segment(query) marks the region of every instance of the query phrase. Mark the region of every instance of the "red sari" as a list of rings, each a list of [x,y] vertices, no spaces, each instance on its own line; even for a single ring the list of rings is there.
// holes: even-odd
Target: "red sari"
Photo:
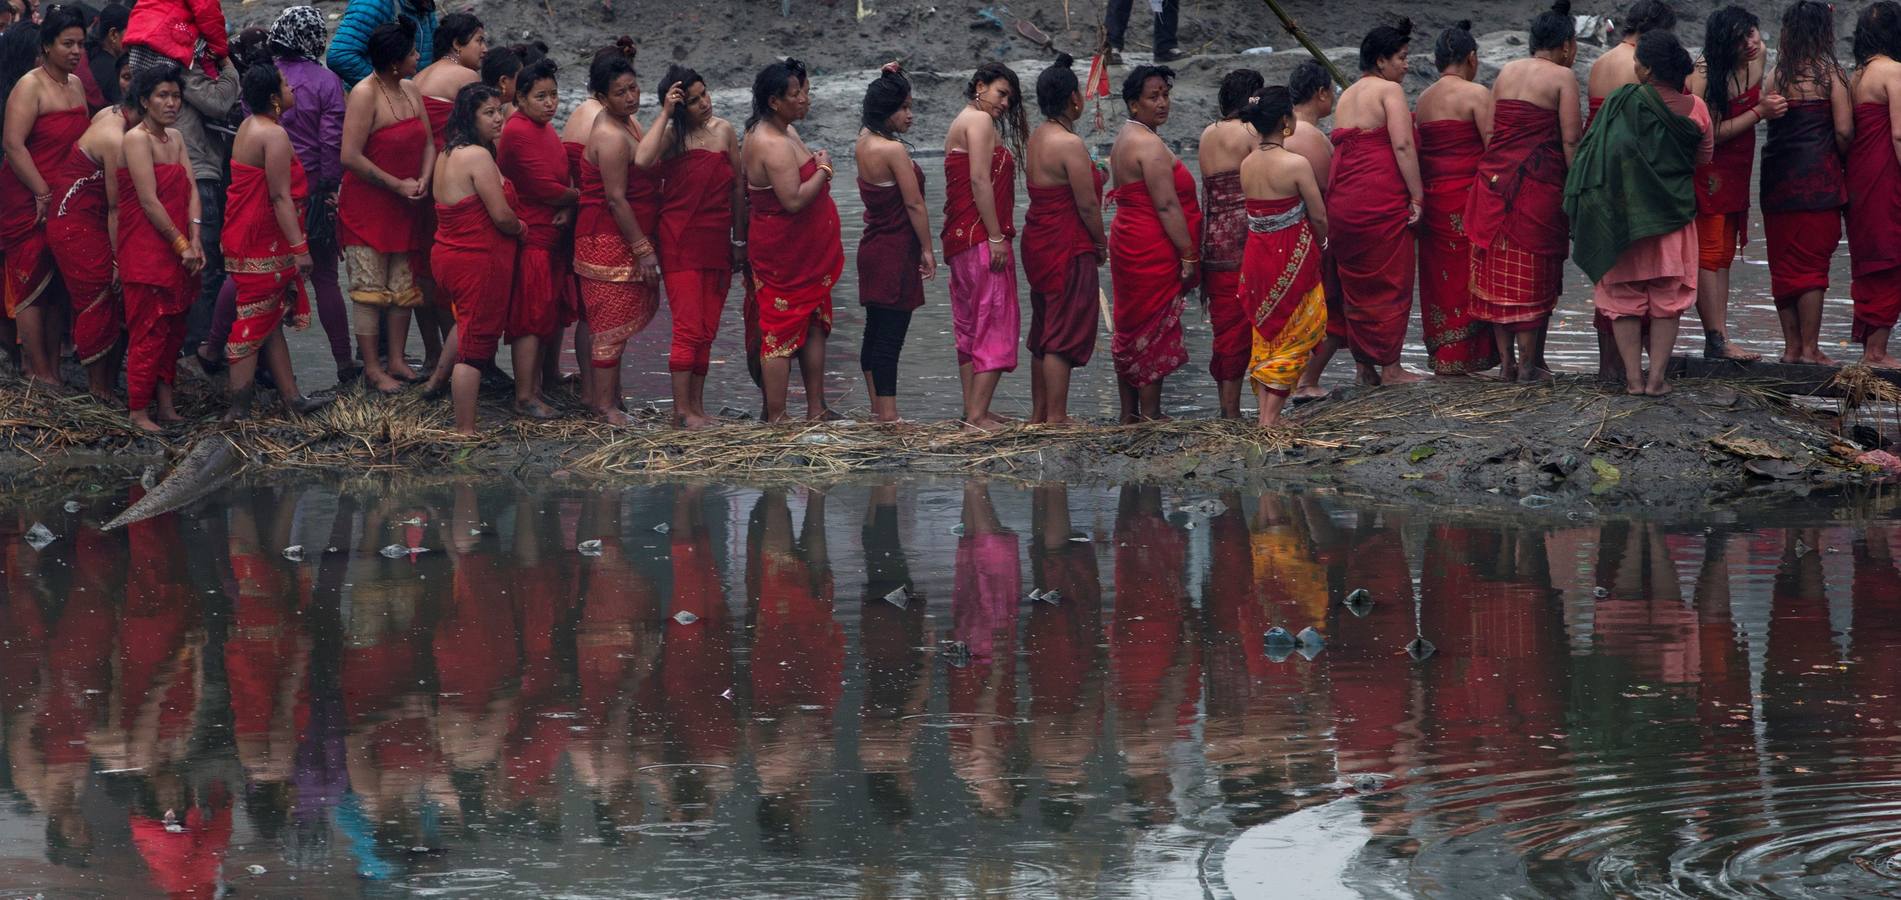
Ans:
[[[1569,220],[1563,209],[1563,185],[1568,171],[1557,112],[1520,100],[1501,100],[1496,105],[1493,136],[1480,161],[1462,223],[1472,248],[1471,274],[1473,307],[1477,319],[1515,332],[1544,328],[1562,289],[1563,265],[1569,254]]]
[[[1237,381],[1246,374],[1251,342],[1248,320],[1240,298],[1240,269],[1247,236],[1247,210],[1239,170],[1203,176],[1203,187],[1207,201],[1204,211],[1205,230],[1201,248],[1203,289],[1213,332],[1213,347],[1209,367],[1210,374],[1217,381]]]
[[[580,196],[575,227],[574,271],[581,277],[582,298],[591,337],[591,365],[597,368],[618,367],[626,341],[649,325],[658,308],[659,292],[656,286],[636,281],[638,262],[607,205],[600,169],[584,157],[581,162]],[[642,234],[657,246],[660,203],[658,176],[630,164],[624,193]]]
[[[1029,200],[1022,235],[1023,268],[1029,285],[1032,314],[1026,346],[1034,357],[1053,353],[1065,358],[1074,367],[1086,366],[1093,355],[1098,334],[1100,282],[1096,247],[1077,206],[1071,185],[1048,186],[1026,185]],[[1106,176],[1100,168],[1092,168],[1095,191],[1099,200]]]
[[[508,324],[517,248],[516,239],[499,231],[479,194],[472,194],[453,205],[435,204],[436,233],[432,261],[434,278],[453,306],[457,323],[459,361],[471,364],[492,361]],[[518,211],[522,205],[511,182],[503,180],[507,204]]]
[[[417,223],[425,205],[391,192],[346,170],[339,189],[338,210],[339,243],[343,246],[363,246],[380,253],[407,253],[419,247]],[[428,138],[423,118],[409,118],[374,131],[366,139],[362,154],[367,160],[395,179],[417,178],[421,175],[423,142]]]
[[[46,225],[46,237],[73,309],[72,332],[79,361],[88,365],[104,357],[113,347],[123,329],[123,308],[118,291],[113,288],[114,253],[107,226],[107,209],[103,169],[75,144],[64,161],[47,177],[53,196]]]
[[[859,178],[858,183],[861,200],[865,208],[857,260],[860,300],[862,306],[914,311],[925,303],[920,271],[923,247],[910,220],[900,188],[896,185],[874,185]],[[913,172],[921,194],[925,184],[922,168],[912,161]]]
[[[1285,396],[1298,379],[1312,350],[1325,335],[1326,311],[1321,273],[1321,251],[1300,196],[1272,200],[1247,200],[1244,208],[1248,230],[1238,283],[1243,322],[1250,325],[1251,353],[1247,364],[1254,379],[1272,392]]]
[[[1158,382],[1188,361],[1180,322],[1184,296],[1195,284],[1180,279],[1181,261],[1161,222],[1144,181],[1138,181],[1116,187],[1109,195],[1117,207],[1109,235],[1114,329],[1111,348],[1118,379],[1136,389]],[[1173,171],[1173,182],[1188,231],[1190,248],[1199,247],[1202,221],[1194,180],[1187,167],[1177,159]]]
[[[1424,196],[1419,234],[1419,290],[1424,338],[1434,374],[1467,374],[1488,370],[1498,364],[1496,347],[1487,324],[1475,318],[1471,288],[1471,246],[1462,227],[1479,160],[1486,149],[1475,122],[1446,120],[1420,123],[1418,145]]]
[[[956,151],[945,154],[946,198],[940,237],[946,262],[967,250],[984,244],[990,237],[978,211],[972,190],[968,152]],[[1010,152],[999,143],[993,149],[991,162],[992,190],[994,206],[1005,241],[1014,238],[1015,162]]]
[[[1830,102],[1825,99],[1791,101],[1785,115],[1769,122],[1762,156],[1761,201],[1773,298],[1780,309],[1792,306],[1804,293],[1828,288],[1830,264],[1842,237],[1842,209],[1847,199],[1843,159],[1836,146]]]
[[[497,163],[503,177],[515,186],[521,202],[517,207],[524,229],[514,272],[513,298],[510,304],[506,334],[509,339],[531,336],[552,337],[560,328],[562,284],[571,268],[571,261],[562,257],[561,230],[553,221],[563,208],[559,203],[571,185],[566,152],[557,132],[547,124],[538,124],[518,113],[507,119],[498,144]]]
[[[1853,340],[1863,344],[1873,332],[1893,328],[1901,314],[1901,171],[1890,136],[1890,115],[1886,104],[1861,103],[1854,106],[1856,130],[1847,161],[1848,194],[1847,231],[1852,263]]]
[[[189,273],[168,240],[152,225],[140,203],[128,169],[118,170],[119,216],[119,241],[116,254],[124,290],[129,340],[126,359],[129,410],[142,411],[152,406],[156,384],[174,384],[177,358],[185,336],[187,312],[198,289],[199,276]],[[187,165],[154,164],[157,196],[176,232],[189,235],[189,205],[197,186]]]
[[[0,249],[4,249],[4,305],[8,318],[16,318],[19,310],[39,300],[54,277],[53,259],[42,224],[37,217],[33,193],[17,176],[10,165],[0,164]],[[42,114],[36,118],[24,142],[33,164],[50,186],[52,175],[90,125],[90,114],[83,106]]]
[[[735,178],[731,157],[725,152],[693,148],[663,164],[658,246],[673,328],[668,364],[670,372],[690,372],[703,376],[709,371],[710,356],[732,280],[732,194]]]
[[[276,221],[265,169],[233,162],[221,241],[225,271],[237,287],[237,316],[225,346],[227,359],[234,362],[255,354],[281,325],[288,306],[294,326],[301,327],[309,323],[309,303],[303,277],[297,272],[291,244]],[[291,160],[291,196],[297,208],[299,221],[303,221],[308,192],[305,169],[293,153]]]
[[[786,211],[771,188],[749,187],[749,250],[758,302],[756,315],[760,332],[760,355],[764,358],[789,358],[798,352],[806,340],[808,329],[815,324],[828,336],[832,326],[832,289],[844,266],[840,219],[828,185],[799,212]],[[809,158],[799,170],[800,183],[818,176],[816,158]]]
[[[1399,363],[1413,300],[1416,246],[1407,229],[1409,196],[1386,130],[1336,128],[1330,136],[1335,149],[1327,198],[1331,249],[1340,276],[1349,350],[1359,364],[1385,366]]]

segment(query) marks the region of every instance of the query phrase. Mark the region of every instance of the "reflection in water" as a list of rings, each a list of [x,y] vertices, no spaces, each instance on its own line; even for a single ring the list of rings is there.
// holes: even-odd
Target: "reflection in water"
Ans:
[[[1197,496],[1136,485],[1115,490],[971,483],[748,490],[659,485],[616,492],[456,486],[362,494],[306,485],[231,492],[197,515],[171,515],[104,535],[58,509],[15,509],[0,517],[0,792],[0,891],[213,897],[218,891],[743,896],[780,892],[887,896],[1245,894],[1277,877],[1266,865],[1327,866],[1342,895],[1881,894],[1901,879],[1901,769],[1885,762],[1901,729],[1901,524],[1685,528],[1621,521],[1557,527],[1445,520],[1299,494]],[[1322,631],[1319,655],[1270,653],[1264,631]],[[22,536],[39,521],[61,537],[38,552]],[[1418,634],[1439,648],[1421,663],[1402,649]],[[1375,599],[1362,616],[1339,602],[1356,587]]]

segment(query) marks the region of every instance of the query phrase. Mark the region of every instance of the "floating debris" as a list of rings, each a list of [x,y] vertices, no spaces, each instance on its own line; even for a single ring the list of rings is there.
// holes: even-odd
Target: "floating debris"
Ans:
[[[1325,648],[1325,641],[1320,632],[1310,626],[1299,632],[1295,637],[1297,647],[1302,656],[1310,660]]]
[[[1227,512],[1228,506],[1220,500],[1211,498],[1182,506],[1181,511],[1189,515],[1207,518],[1217,517]]]
[[[945,641],[940,643],[940,651],[944,656],[948,664],[956,668],[967,668],[972,660],[968,645],[961,641]]]
[[[1043,592],[1041,596],[1037,599],[1041,602],[1048,604],[1057,604],[1061,602],[1063,598],[1060,592],[1055,590],[1049,590]]]
[[[690,625],[696,623],[700,617],[690,611],[682,610],[672,616],[673,621],[681,625]]]
[[[1598,586],[1593,588],[1592,592],[1594,597],[1600,599],[1606,598],[1610,596],[1610,592],[1608,588],[1602,586]]]
[[[81,511],[81,506],[79,502],[75,500],[69,500],[64,503],[63,507],[64,511],[70,514],[75,514]]]
[[[598,557],[602,555],[603,551],[603,542],[598,539],[583,540],[578,544],[576,549],[581,555],[591,557]]]
[[[1422,661],[1431,656],[1436,651],[1436,647],[1429,641],[1421,637],[1416,637],[1413,641],[1409,642],[1405,648],[1408,655],[1416,661]]]
[[[965,526],[961,523],[956,523],[950,529],[950,533],[957,536],[963,536],[965,533]]]
[[[55,534],[43,524],[36,522],[25,534],[25,541],[36,551],[41,551],[57,539]]]
[[[263,865],[253,864],[248,866],[246,871],[253,876],[260,876],[266,874],[267,870]]]
[[[883,601],[900,609],[907,609],[910,594],[906,586],[900,586],[883,596]]]
[[[1351,590],[1343,601],[1343,605],[1356,617],[1363,617],[1370,613],[1374,605],[1370,592],[1363,588]]]
[[[395,524],[406,526],[420,526],[424,524],[423,519],[418,516],[407,519],[401,521]]]
[[[292,545],[282,549],[282,556],[287,560],[294,562],[302,562],[305,558],[303,545]]]
[[[381,555],[387,558],[394,559],[418,555],[430,552],[428,548],[422,547],[411,547],[400,544],[392,544],[385,547],[380,551]]]
[[[668,534],[670,531],[670,524],[663,522],[654,526],[652,530],[657,533],[662,534]]]
[[[1086,535],[1075,535],[1068,538],[1068,542],[1081,543],[1089,543],[1093,541],[1093,537]]]
[[[1270,661],[1277,663],[1283,662],[1293,654],[1296,648],[1296,642],[1293,636],[1280,626],[1275,626],[1266,631],[1263,638],[1264,648],[1264,653]]]
[[[1382,773],[1357,773],[1350,776],[1349,784],[1352,789],[1359,793],[1372,793],[1385,789],[1394,779],[1393,775]]]

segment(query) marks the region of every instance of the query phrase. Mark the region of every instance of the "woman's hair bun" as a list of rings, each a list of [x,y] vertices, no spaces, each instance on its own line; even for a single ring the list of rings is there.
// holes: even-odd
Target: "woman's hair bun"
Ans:
[[[1059,52],[1052,64],[1053,68],[1072,69],[1074,61],[1070,54]]]
[[[1395,26],[1395,30],[1404,36],[1411,36],[1413,29],[1413,21],[1409,18],[1402,18]]]
[[[1551,11],[1559,15],[1571,16],[1571,5],[1570,0],[1555,0],[1551,7]]]
[[[1467,19],[1463,19],[1456,22],[1453,27],[1459,30],[1470,32],[1473,28],[1473,24],[1471,20]]]

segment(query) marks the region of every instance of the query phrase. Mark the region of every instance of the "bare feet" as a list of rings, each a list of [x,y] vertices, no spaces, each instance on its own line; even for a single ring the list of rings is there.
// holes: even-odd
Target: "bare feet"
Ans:
[[[977,434],[994,432],[1002,429],[1004,426],[983,421],[972,422],[967,420],[959,420],[963,431],[968,434]]]
[[[146,411],[133,411],[129,413],[129,418],[133,425],[149,433],[163,433],[164,428],[155,422]]]
[[[1379,383],[1387,385],[1418,383],[1425,380],[1425,377],[1409,371],[1398,364],[1383,367],[1379,375]]]
[[[187,421],[181,416],[174,409],[161,405],[158,409],[155,419],[159,422],[167,424],[179,424]]]
[[[558,417],[557,412],[539,399],[532,399],[525,402],[518,401],[513,404],[513,409],[517,414],[538,420],[550,420]]]
[[[609,408],[604,410],[598,409],[594,410],[597,418],[608,424],[616,426],[624,426],[632,424],[632,419],[618,408]]]
[[[1521,383],[1533,383],[1549,381],[1553,380],[1554,376],[1549,370],[1533,366],[1525,366],[1518,374],[1515,380]]]
[[[1799,361],[1811,364],[1826,366],[1838,366],[1838,362],[1834,360],[1818,349],[1816,349],[1799,357]]]
[[[1871,368],[1882,369],[1894,369],[1901,368],[1901,360],[1891,355],[1884,354],[1877,356],[1864,353],[1860,364]]]
[[[446,374],[440,380],[433,376],[425,383],[421,395],[423,400],[437,400],[447,395],[450,391],[450,380]]]
[[[1787,349],[1779,356],[1778,361],[1783,364],[1795,364],[1807,361],[1802,353],[1792,348]]]
[[[979,417],[979,421],[986,425],[999,428],[1018,424],[1017,420],[990,412],[986,412],[983,416]]]
[[[808,421],[817,422],[834,422],[847,421],[848,418],[827,406],[818,414],[814,416],[808,416]]]
[[[1718,359],[1739,362],[1752,362],[1760,359],[1762,354],[1749,351],[1730,343],[1725,333],[1711,330],[1705,332],[1705,341],[1704,358],[1709,359]]]
[[[104,405],[111,407],[122,407],[125,402],[124,396],[110,389],[94,390],[88,392],[91,397]]]
[[[388,395],[399,393],[405,389],[405,384],[393,378],[387,374],[380,372],[366,373],[365,378],[366,383],[377,392]]]
[[[721,424],[719,420],[702,415],[692,414],[690,415],[676,415],[672,417],[673,427],[684,430],[695,431],[710,429],[717,427]]]
[[[1356,383],[1365,386],[1378,386],[1382,383],[1380,372],[1373,367],[1365,364],[1356,364]]]
[[[404,361],[394,361],[386,367],[386,374],[395,381],[412,384],[422,380],[421,376]]]
[[[1318,400],[1325,399],[1330,396],[1330,391],[1317,385],[1312,385],[1298,388],[1291,394],[1290,400]]]
[[[1040,424],[1055,426],[1061,426],[1080,425],[1084,423],[1072,417],[1066,415],[1059,417],[1051,418]]]
[[[1649,396],[1658,397],[1668,396],[1673,390],[1672,386],[1666,381],[1649,387],[1646,392]]]

